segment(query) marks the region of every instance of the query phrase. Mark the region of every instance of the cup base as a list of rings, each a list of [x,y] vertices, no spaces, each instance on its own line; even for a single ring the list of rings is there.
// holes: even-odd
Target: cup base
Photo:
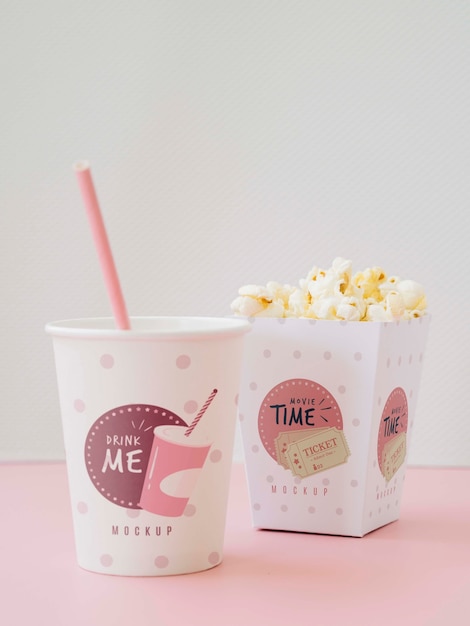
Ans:
[[[110,576],[131,577],[158,577],[184,575],[202,572],[219,566],[223,560],[218,554],[214,553],[202,561],[194,561],[188,566],[180,563],[176,563],[172,566],[168,559],[162,556],[155,559],[152,564],[148,564],[144,566],[137,564],[124,566],[124,565],[115,564],[111,559],[107,560],[102,557],[99,564],[93,564],[77,561],[78,566],[83,570],[91,573]]]

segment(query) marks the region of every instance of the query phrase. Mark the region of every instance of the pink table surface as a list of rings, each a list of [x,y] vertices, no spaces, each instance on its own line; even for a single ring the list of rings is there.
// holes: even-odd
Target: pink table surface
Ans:
[[[220,566],[202,573],[174,577],[130,578],[94,574],[80,569],[75,561],[65,464],[0,464],[0,624],[7,626],[26,625],[146,626],[199,625],[247,626],[258,624],[274,626],[327,625],[345,624],[419,626],[470,624],[470,469],[408,469],[400,520],[361,538],[339,537],[256,530],[251,527],[248,497],[243,466],[234,464],[229,505],[224,561]]]

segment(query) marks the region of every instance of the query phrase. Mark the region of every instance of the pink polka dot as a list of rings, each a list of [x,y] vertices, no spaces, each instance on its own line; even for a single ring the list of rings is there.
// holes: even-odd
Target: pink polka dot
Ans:
[[[88,511],[88,506],[85,502],[81,501],[82,502],[78,502],[77,507],[78,512],[81,514],[86,514]]]
[[[310,514],[314,514],[316,511],[315,507],[311,506],[308,507],[308,511]]]
[[[177,357],[176,362],[176,366],[180,369],[187,369],[191,364],[191,360],[189,356],[187,355],[181,355]]]
[[[343,513],[343,509],[339,507],[339,508],[336,509],[336,514],[338,515],[342,515]]]
[[[286,506],[285,504],[280,507],[282,512],[287,512],[288,510],[287,504]]]
[[[160,569],[163,569],[169,566],[169,559],[165,556],[161,555],[157,557],[156,557],[154,561],[156,567]]]
[[[296,359],[300,359],[301,357],[302,356],[300,351],[298,350],[297,350],[293,352],[293,357]]]
[[[265,349],[263,352],[263,356],[266,358],[270,358],[271,356],[271,351],[269,349]]]
[[[113,559],[111,555],[107,554],[103,554],[100,558],[100,560],[101,564],[105,567],[110,567],[113,563]]]
[[[272,475],[268,475],[266,478],[266,479],[268,483],[272,483],[274,481],[274,477]]]
[[[358,481],[356,480],[351,480],[351,482],[350,483],[352,487],[357,487],[358,483]]]
[[[258,503],[254,503],[253,508],[254,510],[259,511],[261,509],[261,505]]]
[[[259,451],[259,446],[255,444],[251,448],[254,453],[258,453]]]
[[[184,405],[184,411],[187,413],[191,414],[196,412],[198,407],[198,403],[196,401],[192,400],[188,400]]]
[[[126,512],[127,516],[131,518],[135,518],[139,517],[140,513],[140,510],[138,509],[127,509]]]
[[[209,456],[210,461],[214,463],[218,463],[222,458],[222,451],[218,449],[212,450]]]
[[[328,478],[326,478],[322,480],[322,484],[326,486],[330,484],[330,482]]]
[[[208,555],[208,559],[209,563],[213,565],[217,565],[221,560],[219,553],[214,551]]]
[[[255,390],[257,389],[257,383],[255,382],[251,382],[249,386],[250,390],[254,391]]]
[[[362,353],[360,352],[356,352],[354,355],[354,359],[357,361],[361,361],[362,359]]]
[[[114,365],[114,359],[111,355],[107,354],[105,354],[101,356],[100,361],[101,366],[106,369],[111,369]]]
[[[184,511],[183,515],[187,517],[191,517],[195,515],[196,511],[196,509],[195,505],[191,504],[187,504],[184,510]]]
[[[239,414],[239,420],[241,423],[244,419],[244,415],[243,414]]]
[[[76,411],[81,413],[82,412],[85,410],[85,405],[84,401],[80,399],[76,399],[73,404],[74,408]]]
[[[356,418],[352,420],[352,425],[356,427],[360,425],[360,420],[357,418]]]
[[[326,351],[323,356],[325,360],[330,360],[332,356],[331,352],[327,351]]]

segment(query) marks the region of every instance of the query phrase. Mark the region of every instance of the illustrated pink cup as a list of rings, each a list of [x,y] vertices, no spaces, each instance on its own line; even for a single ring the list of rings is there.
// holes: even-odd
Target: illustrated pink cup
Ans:
[[[250,325],[247,321],[230,318],[189,317],[131,317],[131,329],[117,329],[112,318],[69,320],[47,324],[46,329],[53,341],[78,564],[85,569],[108,574],[150,576],[190,573],[214,567],[222,561],[225,524],[244,340]]]
[[[161,515],[177,517],[183,515],[197,483],[211,446],[207,436],[197,433],[188,438],[185,434],[186,429],[178,426],[161,426],[154,429],[154,440],[139,504],[144,510]]]

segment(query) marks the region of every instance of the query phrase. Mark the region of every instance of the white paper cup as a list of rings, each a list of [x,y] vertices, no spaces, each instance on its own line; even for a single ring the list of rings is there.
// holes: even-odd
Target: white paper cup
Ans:
[[[147,317],[131,319],[132,330],[116,330],[112,318],[66,320],[47,324],[46,331],[53,339],[78,564],[85,569],[106,574],[144,576],[180,574],[205,570],[218,565],[222,560],[226,513],[244,336],[250,325],[242,319],[191,317]],[[205,407],[205,411],[190,434],[186,435],[188,427]]]

